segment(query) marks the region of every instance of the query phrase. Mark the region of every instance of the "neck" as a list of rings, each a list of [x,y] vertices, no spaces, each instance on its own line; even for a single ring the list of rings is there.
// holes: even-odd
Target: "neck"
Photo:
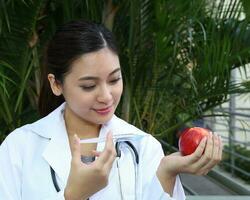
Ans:
[[[75,134],[77,134],[79,138],[83,139],[88,138],[98,137],[99,136],[99,132],[101,125],[97,124],[94,124],[84,120],[78,116],[73,113],[71,109],[66,105],[65,108],[64,115],[65,123],[69,138],[70,137],[71,137]]]

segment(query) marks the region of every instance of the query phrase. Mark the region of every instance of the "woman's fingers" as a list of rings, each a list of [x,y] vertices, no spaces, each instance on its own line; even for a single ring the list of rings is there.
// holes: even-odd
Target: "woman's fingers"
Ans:
[[[222,147],[221,146],[221,142],[219,137],[215,132],[214,139],[214,146],[213,159],[214,159],[216,163],[220,161],[220,152]]]
[[[99,172],[101,169],[101,174],[107,174],[104,176],[108,175],[112,167],[112,165],[115,159],[116,155],[116,153],[113,141],[113,137],[111,132],[110,131],[107,135],[107,137],[104,149],[100,154],[100,152],[96,154],[99,154],[98,158],[95,162],[98,170]]]
[[[98,157],[102,154],[101,153],[100,151],[92,150],[92,155],[96,157]]]
[[[107,153],[109,155],[106,163],[105,166],[109,172],[115,159],[117,154],[116,155],[116,151],[113,140],[112,135],[111,135],[107,137],[110,137],[106,139],[110,140],[107,142],[110,144],[107,144],[107,149],[105,149],[105,153]]]
[[[201,159],[196,163],[196,168],[200,169],[201,168],[202,168],[207,165],[208,161],[209,163],[210,161],[213,157],[214,147],[214,143],[212,134],[208,136],[206,145],[205,150],[202,156],[201,155]]]
[[[205,151],[204,153],[205,159],[206,160],[208,161],[209,160],[213,157],[214,149],[214,138],[212,134],[212,132],[208,137],[208,138]]]
[[[104,165],[106,165],[106,164],[110,166],[113,162],[115,158],[116,154],[116,153],[113,141],[113,137],[111,132],[110,131],[107,135],[107,137],[105,147],[103,151],[100,155],[98,160]]]
[[[221,154],[222,149],[221,145],[221,141],[217,135],[212,135],[208,137],[206,148],[204,153],[200,159],[193,165],[193,171],[194,173],[199,175],[203,174],[207,174],[209,170],[215,166],[221,159]]]
[[[208,138],[206,137],[204,137],[201,141],[200,143],[193,154],[189,155],[191,158],[191,162],[197,162],[202,156],[204,152],[206,147],[207,141]]]
[[[113,158],[110,152],[116,151],[115,150],[113,142],[112,134],[108,133],[107,140],[105,146],[104,151],[100,152],[96,151],[91,151],[97,158],[95,161],[89,164],[85,164],[81,162],[80,139],[75,135],[73,139],[72,152],[72,163],[69,177],[67,185],[69,191],[73,189],[78,190],[77,193],[80,189],[84,190],[88,197],[108,185],[109,175],[112,166],[111,164],[111,156],[113,160]],[[81,191],[79,193],[83,194],[85,192]],[[80,199],[80,196],[74,199]]]
[[[80,141],[79,137],[75,134],[73,137],[73,141],[72,156],[72,162],[76,163],[74,164],[79,164],[81,159],[80,145]]]
[[[207,158],[207,160],[205,161],[207,161],[206,165],[203,166],[202,170],[207,171],[214,167],[221,159],[222,151],[222,146],[221,141],[218,135],[216,133],[213,137],[213,153],[211,158]]]
[[[220,147],[219,152],[219,156],[220,162],[222,160],[223,146],[221,136],[219,136],[219,141]]]

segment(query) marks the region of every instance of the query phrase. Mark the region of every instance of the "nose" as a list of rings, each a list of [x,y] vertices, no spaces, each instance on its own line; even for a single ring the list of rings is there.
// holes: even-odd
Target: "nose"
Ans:
[[[108,86],[104,85],[106,86],[101,87],[99,91],[99,93],[97,99],[98,102],[107,104],[111,103],[109,102],[112,101],[112,94],[111,90]]]

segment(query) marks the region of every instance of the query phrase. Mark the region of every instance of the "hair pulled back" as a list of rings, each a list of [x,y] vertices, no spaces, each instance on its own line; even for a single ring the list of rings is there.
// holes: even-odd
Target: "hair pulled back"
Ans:
[[[63,95],[59,96],[55,96],[51,90],[47,76],[50,73],[54,74],[56,81],[63,83],[65,75],[71,70],[71,64],[78,58],[84,54],[94,52],[106,47],[110,49],[113,53],[118,54],[118,52],[114,38],[112,32],[107,29],[103,25],[88,21],[82,20],[78,20],[76,21],[72,21],[58,28],[48,45],[46,50],[45,57],[45,62],[41,71],[41,86],[38,104],[39,106],[39,111],[41,116],[45,116],[55,109],[65,101]]]

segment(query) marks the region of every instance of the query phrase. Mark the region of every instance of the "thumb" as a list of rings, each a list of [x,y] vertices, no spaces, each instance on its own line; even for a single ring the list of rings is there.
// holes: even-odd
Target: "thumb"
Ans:
[[[79,163],[81,159],[80,146],[80,141],[79,137],[75,134],[73,137],[73,141],[72,156],[72,161],[77,164]]]
[[[96,157],[98,157],[102,154],[101,153],[100,151],[92,150],[92,154]]]

